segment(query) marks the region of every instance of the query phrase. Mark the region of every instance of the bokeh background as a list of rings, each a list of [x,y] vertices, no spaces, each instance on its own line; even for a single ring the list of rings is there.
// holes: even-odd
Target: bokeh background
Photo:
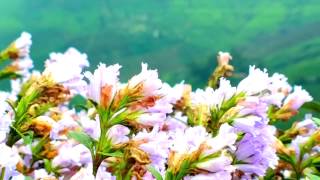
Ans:
[[[8,1],[0,0],[0,47],[3,48],[23,31],[29,31],[33,36],[32,57],[35,62],[37,69],[41,69],[44,61],[50,52],[65,51],[70,45],[88,54],[92,69],[101,61],[108,64],[117,63],[123,65],[121,77],[123,81],[133,74],[139,72],[141,61],[149,63],[151,67],[159,69],[161,78],[172,84],[183,80],[197,87],[203,87],[216,63],[215,59],[218,51],[229,51],[233,56],[232,64],[236,67],[235,81],[243,77],[247,73],[249,64],[254,64],[261,68],[266,68],[271,72],[281,72],[288,76],[291,83],[304,86],[316,99],[320,100],[320,35],[320,0],[292,0],[288,1],[250,0],[245,1],[233,0],[224,1],[212,0],[53,0],[49,1],[39,0],[12,0]]]

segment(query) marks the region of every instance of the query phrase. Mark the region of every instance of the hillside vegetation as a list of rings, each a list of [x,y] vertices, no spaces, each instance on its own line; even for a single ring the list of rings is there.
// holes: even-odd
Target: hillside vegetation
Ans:
[[[170,82],[177,82],[183,79],[199,87],[203,86],[215,64],[215,57],[218,50],[230,51],[234,58],[237,73],[234,79],[235,81],[246,73],[249,65],[254,64],[259,67],[268,68],[270,72],[280,72],[286,74],[289,78],[291,83],[302,85],[315,97],[320,100],[320,72],[320,1],[313,0],[270,1],[266,0],[256,1],[251,0],[247,1],[232,0],[228,1],[206,0],[142,0],[138,1],[128,0],[99,0],[93,1],[79,0],[30,1],[20,0],[0,1],[0,46],[4,47],[12,39],[18,36],[21,31],[29,31],[33,36],[34,44],[32,50],[32,57],[37,62],[36,67],[40,69],[49,52],[56,51],[64,51],[68,46],[73,46],[89,55],[91,63],[95,66],[100,60],[109,64],[118,62],[123,65],[122,74],[126,74],[125,78],[138,71],[137,66],[141,61],[147,62],[154,68],[159,69],[161,78]]]

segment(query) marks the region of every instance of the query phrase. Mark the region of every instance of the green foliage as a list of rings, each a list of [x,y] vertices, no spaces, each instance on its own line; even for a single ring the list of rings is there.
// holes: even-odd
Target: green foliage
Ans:
[[[150,165],[148,165],[146,166],[148,171],[157,179],[155,180],[163,180],[162,175],[152,166]]]
[[[313,102],[308,102],[303,105],[302,108],[305,109],[310,110],[317,113],[320,113],[320,102],[316,101],[311,101]]]
[[[86,147],[92,152],[93,152],[95,144],[96,143],[95,140],[85,133],[83,132],[79,132],[73,131],[68,133],[68,137],[73,139],[84,145]]]

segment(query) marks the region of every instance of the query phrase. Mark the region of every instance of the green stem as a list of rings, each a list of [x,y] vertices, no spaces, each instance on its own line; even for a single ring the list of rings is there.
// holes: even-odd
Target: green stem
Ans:
[[[1,170],[0,180],[4,180],[5,174],[5,168],[4,166]]]

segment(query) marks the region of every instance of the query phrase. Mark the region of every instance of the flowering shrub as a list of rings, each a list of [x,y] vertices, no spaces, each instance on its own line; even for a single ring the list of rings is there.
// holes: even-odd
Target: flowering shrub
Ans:
[[[182,83],[171,86],[159,79],[157,71],[149,69],[147,64],[142,63],[142,69],[140,73],[132,77],[126,82],[119,82],[120,70],[121,66],[117,64],[108,66],[101,62],[94,72],[84,72],[84,68],[89,66],[87,56],[73,48],[68,49],[65,53],[51,53],[42,72],[31,70],[33,66],[29,54],[31,43],[31,36],[27,33],[22,33],[18,39],[0,53],[0,62],[9,61],[8,65],[0,71],[0,79],[11,79],[12,92],[0,92],[1,107],[0,112],[0,179],[138,179],[174,180],[251,179],[282,179],[319,178],[320,158],[320,120],[308,114],[303,121],[294,123],[291,128],[284,131],[277,129],[274,123],[291,119],[303,104],[312,100],[311,96],[299,86],[291,86],[284,75],[277,73],[270,75],[264,70],[251,66],[248,75],[237,86],[233,86],[226,78],[231,76],[234,68],[229,62],[232,58],[229,53],[220,52],[218,56],[218,65],[209,79],[208,87],[193,91],[190,85]],[[76,96],[82,96],[86,102],[76,109],[70,101]],[[308,106],[317,107],[317,103],[312,102]]]

